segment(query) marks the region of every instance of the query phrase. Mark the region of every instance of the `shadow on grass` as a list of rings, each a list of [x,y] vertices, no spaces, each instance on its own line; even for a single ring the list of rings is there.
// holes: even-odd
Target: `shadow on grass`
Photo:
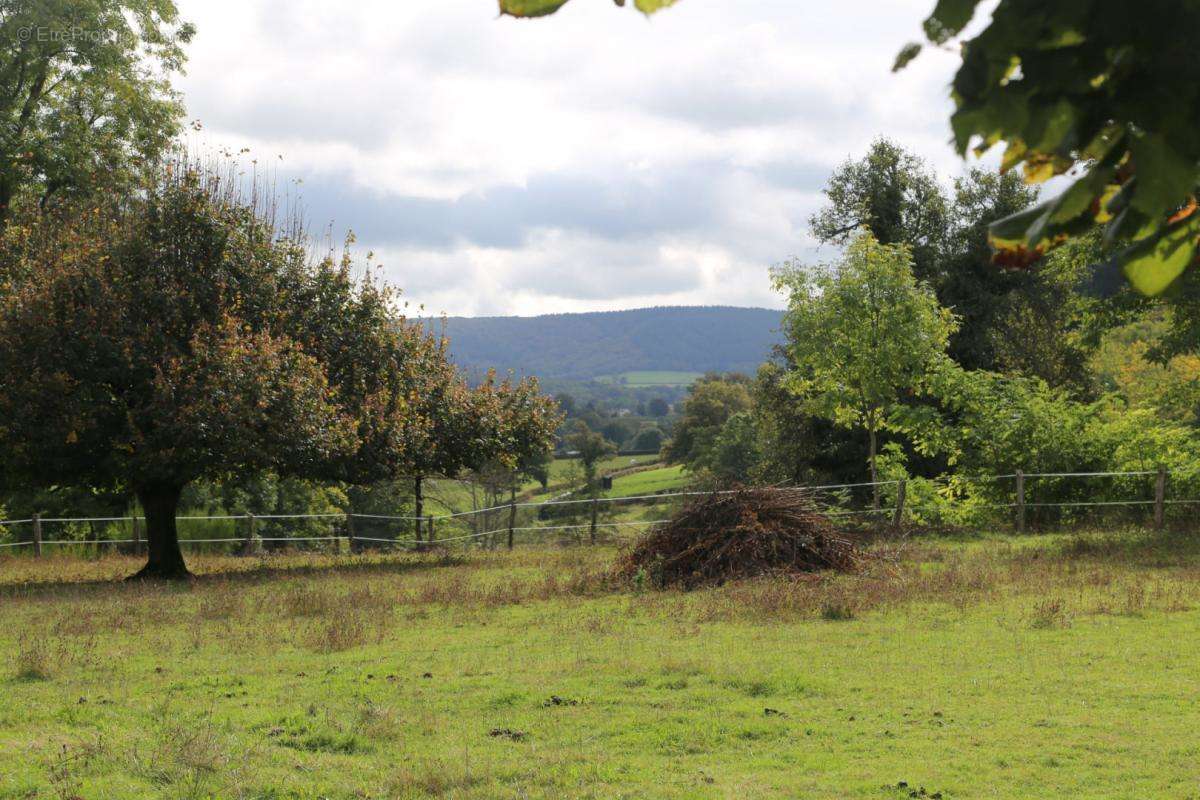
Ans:
[[[73,575],[48,575],[27,581],[6,583],[0,577],[0,598],[17,598],[34,599],[84,593],[90,590],[112,590],[125,587],[185,592],[210,584],[230,584],[249,585],[269,582],[282,578],[342,574],[359,576],[408,574],[464,565],[468,559],[443,551],[417,554],[343,556],[325,561],[296,561],[288,564],[285,556],[260,559],[257,564],[201,574],[182,580],[151,580],[128,582],[123,577],[101,578]]]
[[[1190,526],[1157,530],[1135,529],[1081,533],[1061,538],[1054,549],[1054,554],[1067,559],[1099,561],[1156,568],[1167,567],[1188,567],[1200,565],[1200,531]]]

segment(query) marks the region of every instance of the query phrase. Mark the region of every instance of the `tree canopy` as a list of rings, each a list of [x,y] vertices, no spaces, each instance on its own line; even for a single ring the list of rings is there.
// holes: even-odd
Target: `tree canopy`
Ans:
[[[915,280],[910,250],[906,245],[883,245],[865,231],[850,243],[843,258],[834,268],[815,273],[797,264],[786,265],[773,273],[777,288],[788,293],[788,307],[784,322],[788,338],[787,350],[793,365],[788,384],[812,412],[844,427],[861,429],[868,434],[868,463],[873,483],[877,478],[877,432],[891,425],[902,393],[918,388],[942,360],[956,323],[951,312],[940,307],[930,286]]]
[[[180,20],[174,0],[96,0],[88,3],[65,0],[15,0],[0,7],[0,181],[0,224],[10,217],[12,204],[22,202],[44,207],[56,199],[114,187],[129,187],[159,158],[177,133],[184,106],[169,81],[184,65],[183,47],[195,33],[191,25]]]
[[[396,475],[412,458],[411,407],[422,376],[442,364],[443,353],[434,340],[395,313],[391,291],[369,279],[354,280],[350,259],[312,261],[302,235],[282,233],[263,212],[211,172],[182,160],[144,193],[79,213],[45,215],[9,225],[0,243],[0,443],[7,455],[0,467],[13,480],[35,486],[78,483],[118,487],[137,496],[146,514],[150,552],[146,575],[185,574],[173,521],[181,490],[195,479],[267,469],[283,475],[366,482]]]
[[[683,405],[681,418],[674,428],[673,434],[664,451],[665,460],[682,463],[692,468],[701,468],[705,464],[712,446],[722,427],[730,417],[751,407],[751,381],[747,376],[736,373],[724,375],[711,373],[696,381]]]

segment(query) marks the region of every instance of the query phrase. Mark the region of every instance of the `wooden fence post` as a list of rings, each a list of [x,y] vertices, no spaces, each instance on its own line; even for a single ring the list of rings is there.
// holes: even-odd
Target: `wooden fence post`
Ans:
[[[509,504],[509,511],[507,537],[507,549],[511,551],[514,546],[514,532],[517,510],[515,500]]]
[[[354,528],[353,513],[347,512],[345,517],[348,545],[350,553],[355,553],[355,541]]]
[[[1159,466],[1156,478],[1155,491],[1154,516],[1154,527],[1159,530],[1163,529],[1165,522],[1165,496],[1167,473],[1165,467]]]
[[[898,527],[902,524],[906,495],[907,480],[902,479],[898,482],[897,491],[897,498],[892,523],[894,527]]]
[[[36,557],[42,557],[42,530],[40,513],[32,513],[32,526],[34,553]]]
[[[594,545],[596,541],[598,518],[598,498],[593,498],[591,505],[590,534],[590,543]]]
[[[142,552],[141,532],[139,519],[136,514],[132,516],[131,521],[133,544],[133,551],[135,556],[140,556]]]
[[[1025,485],[1025,477],[1022,470],[1017,470],[1015,475],[1016,481],[1016,525],[1018,533],[1024,533],[1026,526]]]
[[[247,529],[243,551],[243,555],[249,556],[253,554],[254,550],[255,524],[255,516],[251,513],[246,513],[247,525]]]
[[[427,540],[431,546],[434,542],[436,537],[435,538],[434,515],[427,515],[427,529],[428,527]]]

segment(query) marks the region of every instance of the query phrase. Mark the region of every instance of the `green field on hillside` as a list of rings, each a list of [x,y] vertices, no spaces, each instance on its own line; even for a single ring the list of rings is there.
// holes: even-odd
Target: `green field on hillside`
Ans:
[[[614,478],[613,489],[606,494],[610,497],[628,497],[661,493],[685,488],[691,480],[690,474],[685,473],[683,465],[669,466],[646,470]]]
[[[605,376],[595,379],[602,382],[621,383],[630,386],[662,386],[685,387],[690,385],[703,376],[703,373],[695,372],[663,371],[632,371],[615,375]]]
[[[548,548],[447,559],[436,555],[365,559],[335,567],[320,556],[192,560],[202,578],[183,586],[78,583],[130,573],[134,560],[0,559],[0,654],[0,798],[514,798],[910,798],[1190,797],[1196,794],[1195,665],[1200,658],[1200,558],[1194,533],[1177,536],[1134,535],[911,542],[885,548],[885,559],[861,576],[752,580],[690,593],[647,591],[604,577],[615,552],[605,548]]]

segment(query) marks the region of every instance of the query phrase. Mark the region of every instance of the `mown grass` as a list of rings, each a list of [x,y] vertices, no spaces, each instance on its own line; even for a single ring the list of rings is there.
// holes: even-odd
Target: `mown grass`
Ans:
[[[1194,701],[1200,610],[1200,536],[1123,534],[945,539],[876,545],[879,559],[864,575],[755,580],[692,593],[654,592],[609,580],[610,548],[545,548],[449,557],[430,553],[335,562],[322,556],[193,559],[200,580],[177,587],[99,582],[131,571],[131,559],[0,560],[0,798],[528,798],[938,797],[1195,797],[1199,708]]]

